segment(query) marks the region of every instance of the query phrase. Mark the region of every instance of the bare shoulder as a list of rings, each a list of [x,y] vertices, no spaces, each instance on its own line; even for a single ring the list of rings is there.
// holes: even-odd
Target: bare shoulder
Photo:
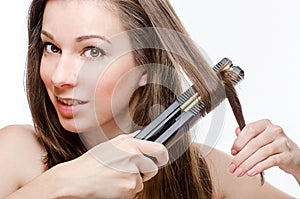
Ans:
[[[10,125],[5,127],[1,129],[0,130],[0,138],[3,139],[9,139],[21,136],[21,138],[25,138],[26,139],[25,142],[28,139],[35,139],[35,131],[33,127],[34,126],[28,125]]]
[[[227,154],[222,151],[221,151],[209,146],[197,143],[193,143],[193,147],[197,152],[199,149],[199,153],[205,160],[209,169],[213,184],[215,196],[214,198],[226,198],[226,194],[227,188],[223,186],[226,185],[225,181],[229,181],[226,179],[230,179],[230,177],[231,173],[227,172],[227,168],[230,163],[231,157]]]
[[[40,153],[42,151],[39,143],[37,139],[36,133],[34,129],[31,125],[10,125],[0,129],[0,150],[1,148],[0,152],[6,154],[10,153],[11,154],[19,152],[22,152],[22,154],[26,154],[26,152],[38,152]],[[7,151],[3,151],[4,147],[8,149],[14,149],[16,150]]]
[[[263,185],[261,185],[261,179],[259,175],[252,177],[245,175],[242,177],[237,177],[228,171],[228,167],[232,160],[232,156],[222,151],[212,147],[205,145],[194,143],[193,145],[200,153],[205,160],[209,168],[214,188],[216,194],[215,198],[240,198],[243,196],[242,198],[269,198],[291,198],[291,197],[272,186],[267,182]]]
[[[0,198],[5,195],[9,194],[25,184],[41,173],[42,173],[43,169],[41,158],[44,152],[38,141],[33,127],[29,125],[12,125],[2,128],[0,131],[0,174],[1,178],[0,183]]]

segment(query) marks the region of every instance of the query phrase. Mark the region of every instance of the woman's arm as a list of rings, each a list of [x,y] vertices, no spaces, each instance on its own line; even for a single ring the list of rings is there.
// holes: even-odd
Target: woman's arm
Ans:
[[[246,199],[261,198],[284,199],[289,199],[293,197],[277,189],[271,185],[267,182],[261,187],[260,177],[259,175],[250,177],[246,175],[241,177],[237,177],[228,171],[228,166],[232,160],[231,156],[223,152],[216,149],[211,148],[207,146],[201,146],[200,151],[204,155],[209,167],[211,174],[213,182],[215,193],[215,198],[222,198],[226,199],[241,198]]]
[[[168,163],[168,154],[166,148],[161,144],[140,140],[134,139],[132,135],[121,135],[107,142],[98,145],[79,157],[73,160],[59,164],[41,174],[25,184],[20,183],[24,174],[32,163],[21,157],[27,148],[18,146],[14,140],[20,140],[24,142],[23,138],[12,133],[7,129],[0,131],[0,142],[7,144],[5,145],[0,145],[0,150],[2,153],[0,157],[0,173],[6,177],[0,178],[1,194],[0,198],[11,199],[37,198],[41,199],[46,198],[91,198],[128,198],[134,195],[143,189],[143,183],[156,175],[159,167]],[[9,189],[2,189],[7,183],[14,185]],[[154,163],[151,159],[147,158],[144,154],[154,157],[157,161]],[[33,144],[30,140],[22,145],[28,147]],[[4,155],[12,149],[14,156]],[[4,163],[5,158],[8,162]],[[16,167],[13,166],[17,163]]]
[[[27,183],[39,175],[43,172],[43,167],[41,159],[43,152],[37,141],[34,131],[32,127],[28,125],[12,125],[4,128],[0,130],[0,190],[0,198],[3,198],[9,194],[15,191],[20,187]]]
[[[28,198],[51,199],[57,199],[67,197],[66,193],[64,193],[64,184],[57,180],[56,180],[55,176],[51,175],[51,171],[50,170],[46,172],[37,177],[30,182],[25,185],[5,198],[3,199],[21,199]]]

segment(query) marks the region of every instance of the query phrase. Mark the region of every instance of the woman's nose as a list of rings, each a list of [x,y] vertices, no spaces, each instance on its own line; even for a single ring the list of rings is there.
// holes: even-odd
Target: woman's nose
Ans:
[[[57,87],[72,87],[76,86],[77,82],[79,68],[79,64],[75,62],[77,61],[69,55],[62,55],[60,59],[52,76],[51,80],[54,86]]]

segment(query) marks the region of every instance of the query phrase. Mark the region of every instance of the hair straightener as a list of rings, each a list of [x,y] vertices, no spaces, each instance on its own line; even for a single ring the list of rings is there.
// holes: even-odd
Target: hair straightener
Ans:
[[[202,117],[206,112],[206,105],[199,94],[195,90],[192,86],[188,89],[180,96],[164,111],[156,118],[140,131],[134,138],[145,140],[157,142],[163,144],[168,147],[173,145],[180,138],[184,131],[180,132],[179,130],[184,127],[188,128],[192,123],[193,119],[201,113]],[[244,71],[238,66],[233,66],[232,61],[227,58],[224,58],[212,68],[217,74],[224,70],[229,70],[232,72],[230,78],[234,85],[238,84],[240,81],[244,79]],[[264,172],[261,172],[261,185],[265,184],[264,183]],[[154,160],[153,157],[146,156]]]
[[[205,109],[206,105],[199,94],[195,90],[192,86],[188,89],[180,96],[164,111],[156,118],[139,132],[134,138],[151,141],[160,143],[166,146],[172,145],[177,140],[180,138],[182,133],[179,131],[183,126],[188,127],[191,123],[192,119],[199,115],[199,113],[206,113]],[[237,66],[233,66],[232,61],[227,58],[224,58],[212,68],[217,73],[223,70],[232,70],[234,75],[232,75],[231,79],[234,85],[240,82],[244,77],[244,72],[241,68]]]

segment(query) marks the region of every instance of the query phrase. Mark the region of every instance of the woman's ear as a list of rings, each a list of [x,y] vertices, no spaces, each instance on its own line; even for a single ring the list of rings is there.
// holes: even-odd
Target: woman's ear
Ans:
[[[147,83],[147,77],[148,79],[147,74],[148,73],[144,72],[141,77],[138,85],[141,87],[146,85]]]

